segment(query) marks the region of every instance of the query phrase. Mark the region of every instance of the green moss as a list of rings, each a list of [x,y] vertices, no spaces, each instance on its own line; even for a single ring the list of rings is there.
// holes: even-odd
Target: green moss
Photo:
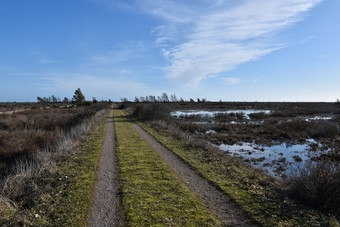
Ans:
[[[119,111],[115,109],[115,118],[117,145],[117,153],[120,170],[122,201],[127,226],[199,226],[203,225],[220,226],[222,225],[221,221],[206,208],[197,197],[192,194],[192,193],[170,168],[165,164],[153,149],[141,136]]]
[[[199,172],[203,176],[213,184],[218,187],[238,203],[243,210],[260,223],[265,226],[318,226],[322,223],[327,222],[327,218],[317,211],[304,207],[289,200],[286,196],[283,184],[274,179],[269,177],[237,160],[219,152],[213,151],[207,151],[194,146],[176,138],[168,132],[154,128],[144,123],[139,122],[140,125],[166,147],[171,150]]]

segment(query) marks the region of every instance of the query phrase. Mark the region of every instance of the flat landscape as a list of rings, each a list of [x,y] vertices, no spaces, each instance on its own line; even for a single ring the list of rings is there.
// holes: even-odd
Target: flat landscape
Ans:
[[[338,28],[340,1],[334,0],[208,0],[93,0],[15,1],[0,1],[0,226],[137,226],[278,226],[301,226],[340,227],[340,32]]]
[[[2,226],[32,225],[121,226],[236,226],[337,226],[339,215],[339,145],[340,139],[339,126],[340,106],[336,103],[194,103],[187,102],[168,103],[99,103],[88,106],[33,104],[3,105],[3,112],[0,116],[1,171],[0,222]]]

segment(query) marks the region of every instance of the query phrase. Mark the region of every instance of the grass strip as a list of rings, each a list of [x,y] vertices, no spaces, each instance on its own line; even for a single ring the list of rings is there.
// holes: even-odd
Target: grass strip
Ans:
[[[201,202],[185,185],[178,177],[161,159],[153,149],[134,128],[133,126],[119,110],[115,110],[115,121],[117,145],[117,155],[120,168],[120,178],[122,186],[121,190],[122,196],[122,204],[125,212],[126,226],[132,226],[222,226],[221,221],[204,206]]]
[[[218,187],[240,205],[247,213],[264,226],[319,226],[325,224],[330,227],[333,220],[327,218],[319,212],[296,204],[289,199],[286,194],[281,183],[263,174],[249,166],[238,161],[220,152],[208,151],[190,144],[181,139],[176,138],[168,132],[159,128],[154,128],[149,124],[137,122],[141,126],[167,148],[172,151],[190,165],[194,167],[202,176]]]
[[[92,201],[93,188],[99,161],[106,132],[107,123],[107,119],[104,117],[100,124],[87,136],[80,141],[75,148],[76,152],[69,155],[61,157],[57,162],[57,172],[43,180],[42,184],[46,186],[40,200],[39,205],[30,209],[26,215],[28,219],[27,221],[35,226],[85,226],[89,207]]]

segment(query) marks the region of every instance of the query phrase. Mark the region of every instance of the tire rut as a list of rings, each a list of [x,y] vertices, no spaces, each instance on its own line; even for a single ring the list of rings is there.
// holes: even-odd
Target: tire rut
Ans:
[[[113,110],[111,110],[104,142],[102,149],[101,157],[99,163],[99,169],[97,173],[97,179],[95,183],[93,195],[93,203],[89,211],[88,222],[88,226],[124,226],[119,194],[119,183],[117,163],[117,159],[115,155],[115,134],[113,114]]]
[[[156,151],[162,159],[169,167],[173,169],[180,178],[203,202],[211,211],[221,219],[226,226],[258,226],[258,224],[253,220],[230,198],[225,194],[209,183],[206,179],[202,177],[189,165],[183,161],[175,154],[169,150],[160,143],[152,136],[142,128],[131,120],[130,121],[134,127],[140,134]]]

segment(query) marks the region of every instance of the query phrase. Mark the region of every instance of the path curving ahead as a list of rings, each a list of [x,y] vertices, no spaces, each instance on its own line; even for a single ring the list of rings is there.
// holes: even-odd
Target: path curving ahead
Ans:
[[[90,209],[88,219],[88,226],[95,226],[93,227],[102,226],[100,227],[109,226],[124,226],[123,222],[123,218],[119,195],[119,182],[118,175],[117,160],[115,154],[114,120],[113,119],[113,110],[111,110],[104,142],[102,149],[101,157],[99,163],[99,170],[97,173],[97,179],[95,183],[93,195],[93,203]]]

